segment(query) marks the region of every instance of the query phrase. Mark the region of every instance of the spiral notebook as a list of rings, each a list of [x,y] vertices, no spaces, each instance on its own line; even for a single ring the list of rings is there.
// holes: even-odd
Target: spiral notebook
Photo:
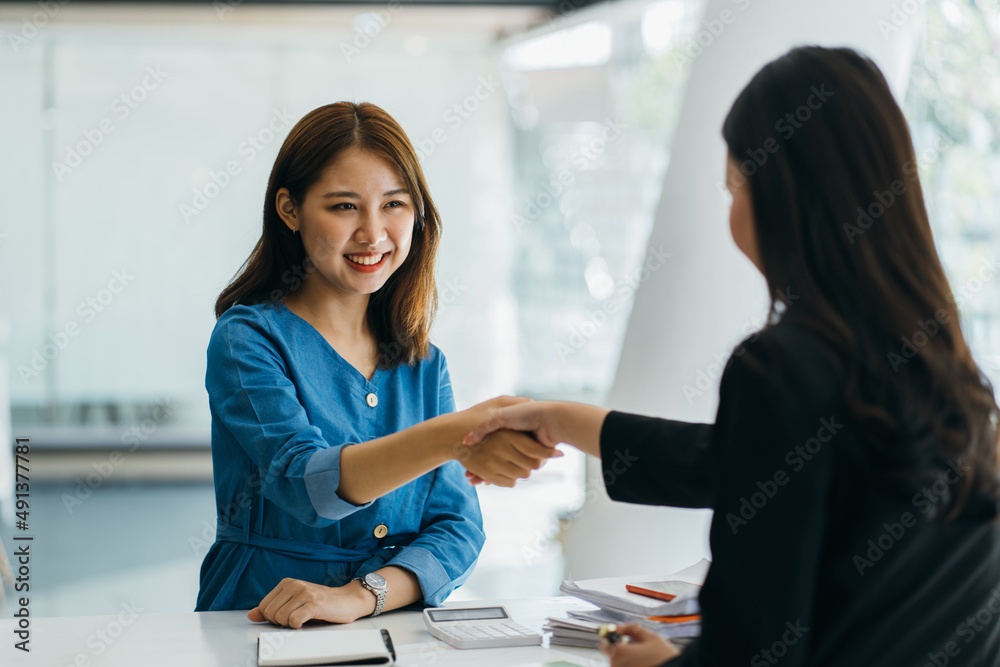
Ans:
[[[318,630],[275,632],[261,632],[258,638],[258,667],[306,667],[391,664],[395,662],[395,654],[391,638],[387,630]]]

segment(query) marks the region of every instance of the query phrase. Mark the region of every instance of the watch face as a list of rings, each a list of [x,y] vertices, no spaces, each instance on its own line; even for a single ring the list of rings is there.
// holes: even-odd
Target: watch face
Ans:
[[[376,573],[370,573],[365,576],[365,583],[374,588],[379,589],[387,587],[387,583],[385,579],[380,575]]]

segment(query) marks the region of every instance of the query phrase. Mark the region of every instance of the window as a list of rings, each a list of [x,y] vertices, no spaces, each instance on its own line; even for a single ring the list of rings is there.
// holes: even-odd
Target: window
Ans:
[[[995,0],[945,0],[927,5],[904,106],[914,141],[924,195],[938,247],[960,311],[964,331],[977,361],[996,387],[1000,384],[1000,219],[1000,123],[1000,87],[993,84],[1000,76],[1000,4]]]

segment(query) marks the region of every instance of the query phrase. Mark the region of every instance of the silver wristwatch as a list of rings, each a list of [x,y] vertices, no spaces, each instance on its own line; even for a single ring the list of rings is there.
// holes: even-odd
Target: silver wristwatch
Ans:
[[[382,612],[384,605],[387,592],[387,581],[380,575],[374,572],[366,575],[364,578],[356,577],[353,581],[361,581],[362,586],[373,593],[377,599],[376,607],[371,617],[377,616]]]

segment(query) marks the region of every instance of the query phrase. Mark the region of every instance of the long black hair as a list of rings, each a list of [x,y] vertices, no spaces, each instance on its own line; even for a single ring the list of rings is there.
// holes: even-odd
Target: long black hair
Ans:
[[[847,411],[885,475],[913,491],[927,481],[914,474],[931,457],[942,467],[950,461],[962,471],[955,490],[944,504],[951,517],[996,514],[998,493],[997,406],[992,387],[975,362],[960,327],[958,310],[933,241],[918,174],[917,163],[906,120],[881,71],[868,57],[848,48],[797,47],[764,67],[738,95],[721,130],[730,155],[749,184],[761,267],[771,294],[771,321],[787,318],[816,332],[830,343],[847,370],[844,395]]]

